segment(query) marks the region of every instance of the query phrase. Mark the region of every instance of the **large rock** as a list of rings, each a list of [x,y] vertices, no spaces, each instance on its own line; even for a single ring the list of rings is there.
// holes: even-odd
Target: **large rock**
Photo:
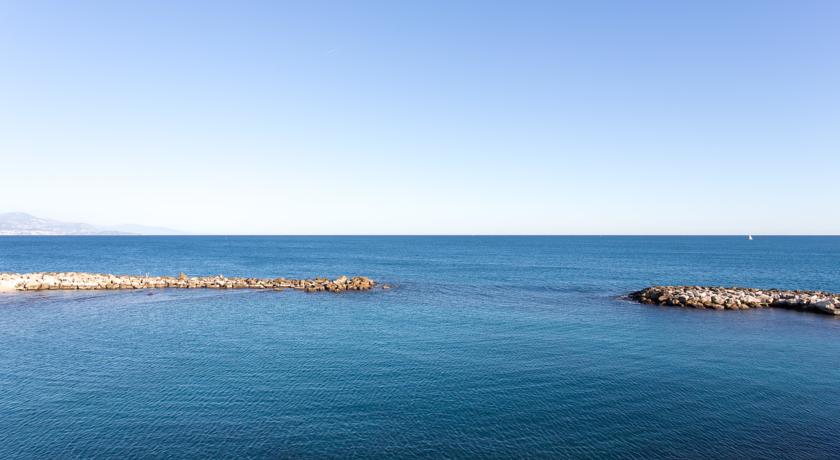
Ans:
[[[840,316],[840,295],[817,291],[794,291],[772,290],[766,291],[748,288],[733,288],[690,286],[654,286],[632,293],[628,297],[641,303],[699,308],[711,308],[719,310],[740,310],[753,308],[774,307],[811,311]]]
[[[176,277],[129,276],[120,275],[63,272],[61,273],[32,273],[26,274],[0,273],[0,291],[62,289],[72,290],[123,289],[180,288],[250,289],[274,289],[279,290],[290,288],[314,292],[319,291],[342,292],[346,290],[369,290],[375,285],[374,281],[366,277],[350,277],[342,276],[333,281],[323,278],[296,280],[290,280],[283,278],[268,279],[248,278],[228,278],[222,275],[207,277],[188,277],[182,272]]]

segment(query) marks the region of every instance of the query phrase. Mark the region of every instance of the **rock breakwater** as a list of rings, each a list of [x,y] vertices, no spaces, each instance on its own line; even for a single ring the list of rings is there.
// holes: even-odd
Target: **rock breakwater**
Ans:
[[[629,294],[630,299],[646,304],[650,304],[696,308],[700,309],[709,308],[720,310],[738,310],[773,307],[800,310],[840,316],[840,294],[834,294],[821,291],[815,291],[739,288],[688,286],[654,286]]]
[[[182,273],[178,277],[158,276],[141,276],[102,274],[71,272],[40,272],[23,274],[13,273],[0,273],[0,291],[80,290],[154,289],[167,288],[195,289],[200,288],[229,289],[272,289],[276,290],[293,289],[309,292],[317,292],[321,291],[334,292],[370,290],[377,284],[367,277],[352,277],[342,276],[333,280],[325,278],[299,279],[276,278],[274,279],[215,276],[190,277]]]

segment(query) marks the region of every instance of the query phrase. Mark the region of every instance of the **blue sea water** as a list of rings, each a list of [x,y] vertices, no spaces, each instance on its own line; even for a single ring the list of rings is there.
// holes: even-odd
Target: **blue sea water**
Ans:
[[[0,237],[0,271],[71,271],[276,277],[367,275],[395,289],[340,294],[261,291],[202,290],[31,292],[0,295],[0,458],[134,457],[201,458],[447,457],[702,458],[840,458],[840,319],[785,310],[705,311],[640,305],[622,300],[622,294],[653,284],[699,284],[840,290],[840,237],[657,237]]]

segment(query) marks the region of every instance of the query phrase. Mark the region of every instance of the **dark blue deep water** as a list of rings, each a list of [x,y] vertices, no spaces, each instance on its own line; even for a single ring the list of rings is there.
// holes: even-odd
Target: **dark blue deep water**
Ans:
[[[840,458],[840,319],[791,311],[700,311],[638,305],[621,300],[620,295],[651,284],[676,283],[840,290],[840,238],[821,237],[679,237],[0,237],[0,271],[86,271],[137,274],[260,276],[366,275],[395,286],[393,290],[343,294],[239,291],[30,292],[0,295],[0,458],[133,457],[220,458],[427,457]]]

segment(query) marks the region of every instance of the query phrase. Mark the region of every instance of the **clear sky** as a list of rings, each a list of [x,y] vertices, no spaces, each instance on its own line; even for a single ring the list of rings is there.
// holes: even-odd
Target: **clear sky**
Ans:
[[[286,234],[647,234],[840,233],[840,1],[706,1],[316,2],[137,2],[0,0],[0,211],[24,211],[43,217],[97,224],[133,223],[166,226],[197,233]]]

